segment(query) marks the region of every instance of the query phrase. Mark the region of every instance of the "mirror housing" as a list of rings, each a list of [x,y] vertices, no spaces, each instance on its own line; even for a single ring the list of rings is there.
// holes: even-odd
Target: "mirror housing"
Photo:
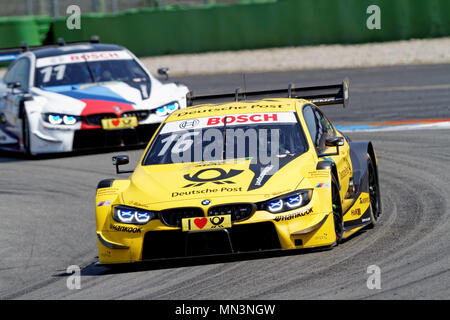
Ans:
[[[116,168],[116,172],[117,174],[126,173],[130,173],[134,171],[132,170],[121,170],[120,171],[119,166],[128,164],[129,162],[129,156],[127,155],[118,155],[112,157],[112,163]]]
[[[7,83],[7,87],[9,88],[13,88],[12,89],[21,87],[21,82],[17,81],[18,82],[11,82]]]
[[[22,87],[21,86],[21,82],[17,81],[15,82],[11,82],[7,83],[7,87],[12,90],[10,91],[13,93],[14,93],[14,89]]]
[[[169,68],[165,67],[161,68],[157,68],[159,69],[157,71],[159,75],[165,76],[165,80],[168,80],[169,79],[169,75],[170,71]]]
[[[343,146],[344,144],[344,138],[342,137],[337,136],[333,137],[328,137],[325,142],[325,145],[331,147],[336,147]]]
[[[325,146],[330,147],[336,147],[336,151],[335,153],[323,154],[319,154],[318,157],[331,156],[339,155],[339,148],[340,146],[344,146],[345,140],[343,137],[336,136],[334,137],[330,137],[326,138],[325,142]]]

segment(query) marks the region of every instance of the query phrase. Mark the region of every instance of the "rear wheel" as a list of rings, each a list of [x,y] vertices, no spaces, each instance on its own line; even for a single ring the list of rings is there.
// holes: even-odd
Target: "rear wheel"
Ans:
[[[371,221],[368,228],[373,228],[376,224],[378,219],[381,212],[381,207],[380,192],[379,187],[378,178],[376,174],[375,165],[370,156],[371,155],[367,155],[368,169],[368,184],[370,199],[370,208],[369,206],[370,213],[370,217]]]
[[[340,198],[339,189],[336,178],[335,178],[333,174],[332,179],[332,203],[333,213],[334,225],[336,236],[336,245],[340,243],[342,239],[344,232],[344,227],[342,209]]]

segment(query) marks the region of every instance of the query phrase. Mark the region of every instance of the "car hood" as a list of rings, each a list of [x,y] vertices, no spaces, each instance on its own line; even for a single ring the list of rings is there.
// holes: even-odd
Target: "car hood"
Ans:
[[[295,158],[282,160],[276,165],[264,165],[252,164],[250,159],[201,163],[138,166],[131,178],[129,187],[121,193],[123,204],[156,209],[162,209],[167,208],[169,202],[171,207],[176,207],[199,204],[199,200],[213,200],[214,204],[234,202],[256,202],[275,197],[281,194],[288,193],[295,190],[304,178],[305,172],[310,172],[313,161],[311,154],[306,153]]]
[[[168,84],[162,84],[158,82],[152,82],[152,86],[150,95],[146,94],[144,89],[137,86],[132,86],[126,83],[116,81],[91,84],[48,87],[33,90],[35,94],[47,100],[46,107],[50,112],[61,112],[62,105],[66,106],[65,113],[77,115],[82,115],[96,113],[119,113],[135,109],[154,109],[166,103],[177,100],[181,97],[186,94],[187,88],[170,83]]]

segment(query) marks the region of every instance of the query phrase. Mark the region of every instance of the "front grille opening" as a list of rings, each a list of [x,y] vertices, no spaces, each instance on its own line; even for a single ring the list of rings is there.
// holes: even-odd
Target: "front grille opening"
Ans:
[[[182,257],[205,255],[232,253],[230,242],[227,232],[224,230],[204,232],[197,232],[187,233],[179,230],[173,231],[151,231],[146,233],[144,240],[142,259],[145,260]]]
[[[160,218],[162,222],[168,226],[175,227],[181,227],[181,220],[184,218],[200,217],[204,217],[204,213],[202,209],[194,207],[190,208],[176,208],[164,210],[160,212]]]
[[[263,222],[254,224],[242,225],[234,225],[231,229],[225,230],[186,233],[180,230],[162,231],[153,231],[147,232],[144,238],[144,243],[142,259],[144,260],[181,257],[203,255],[258,251],[263,250],[272,250],[281,249],[281,247],[275,227],[272,222]]]
[[[232,241],[232,245],[235,252],[255,251],[266,250],[281,249],[281,247],[277,233],[274,224],[271,222],[261,222],[261,223],[238,225],[233,226],[230,231]]]
[[[73,148],[74,150],[94,148],[109,147],[115,147],[131,145],[137,145],[141,143],[138,133],[134,128],[126,128],[128,129],[108,130],[97,129],[85,130],[76,130],[74,137]]]
[[[173,231],[153,231],[145,233],[142,259],[144,260],[165,258],[178,257],[184,257],[186,249],[185,246],[185,239],[186,233],[184,233],[179,230]]]
[[[243,204],[238,204],[222,205],[211,207],[208,212],[208,216],[227,215],[231,215],[231,219],[233,222],[242,221],[248,219],[254,213],[256,208],[254,204],[245,203]]]
[[[87,115],[82,118],[87,124],[92,125],[101,125],[101,121],[102,119],[106,119],[117,118],[117,115],[113,113],[102,113],[100,114],[95,114]]]
[[[189,256],[203,255],[214,254],[221,254],[232,253],[232,250],[229,236],[226,230],[217,230],[219,231],[189,233],[186,237],[186,255]]]
[[[135,128],[120,129],[114,130],[92,129],[83,129],[75,131],[73,146],[74,150],[98,148],[122,146],[132,146],[146,144],[150,139],[159,125],[159,123],[153,124],[141,125]]]

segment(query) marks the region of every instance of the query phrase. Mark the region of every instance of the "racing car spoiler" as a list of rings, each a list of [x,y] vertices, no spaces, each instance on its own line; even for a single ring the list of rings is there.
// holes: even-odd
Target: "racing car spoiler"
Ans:
[[[3,62],[13,61],[17,59],[19,55],[25,52],[39,49],[48,48],[53,48],[55,47],[73,44],[80,44],[99,43],[99,36],[92,36],[90,41],[73,42],[68,43],[67,44],[63,38],[58,38],[57,44],[44,45],[40,46],[33,46],[29,47],[27,43],[23,41],[20,47],[4,49],[0,49],[0,63]]]
[[[187,95],[187,105],[190,106],[201,104],[199,101],[226,101],[233,98],[235,102],[244,100],[245,102],[249,98],[257,98],[261,99],[266,98],[278,98],[280,97],[298,99],[305,99],[319,106],[337,104],[342,104],[344,108],[348,106],[349,96],[349,79],[345,78],[341,84],[320,86],[305,87],[295,88],[295,85],[291,81],[287,89],[280,89],[246,92],[242,92],[241,88],[237,88],[234,93],[206,95],[195,96],[191,91]]]

